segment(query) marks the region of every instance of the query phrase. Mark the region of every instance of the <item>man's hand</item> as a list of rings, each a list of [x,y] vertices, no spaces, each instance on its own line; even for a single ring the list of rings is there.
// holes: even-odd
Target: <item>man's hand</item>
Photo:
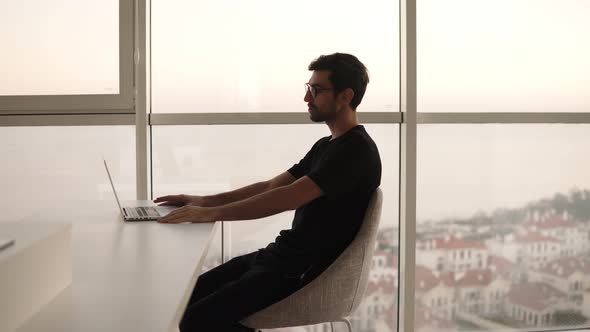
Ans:
[[[154,203],[163,203],[158,205],[171,206],[179,206],[192,205],[203,206],[203,196],[195,196],[180,194],[182,195],[171,195],[159,197],[154,200]]]
[[[216,221],[216,219],[213,212],[214,212],[215,208],[200,207],[191,205],[186,205],[183,207],[178,209],[171,212],[167,215],[157,220],[160,223],[179,223],[188,222],[197,223],[212,222]]]

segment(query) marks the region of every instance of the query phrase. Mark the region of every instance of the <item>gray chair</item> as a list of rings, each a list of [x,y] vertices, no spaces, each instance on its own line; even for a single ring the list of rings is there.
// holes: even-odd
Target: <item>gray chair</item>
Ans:
[[[347,324],[348,330],[352,332],[352,326],[347,318],[359,306],[368,285],[368,278],[371,265],[382,208],[382,189],[377,188],[368,205],[362,225],[353,241],[331,265],[316,278],[299,290],[280,301],[242,320],[242,324],[251,328],[262,329],[309,325],[330,322],[334,332],[334,322],[343,322]]]

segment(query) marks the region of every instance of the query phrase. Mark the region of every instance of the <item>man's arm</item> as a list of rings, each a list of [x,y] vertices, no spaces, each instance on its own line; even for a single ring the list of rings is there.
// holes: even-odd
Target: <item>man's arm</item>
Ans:
[[[214,213],[215,219],[227,221],[236,220],[246,220],[262,218],[289,210],[293,210],[321,196],[323,191],[308,177],[304,176],[291,184],[286,186],[281,186],[243,200],[217,207]]]
[[[204,207],[212,207],[219,206],[242,200],[273,189],[293,183],[296,179],[287,171],[267,181],[259,182],[249,185],[233,191],[207,196],[181,195],[170,195],[158,197],[153,201],[156,203],[161,203],[161,205],[173,205],[177,206],[194,205]]]
[[[243,200],[280,187],[292,184],[296,179],[288,172],[286,171],[267,181],[259,182],[231,191],[214,195],[203,197],[203,206],[210,207],[220,206]]]
[[[172,212],[168,215],[160,219],[159,222],[166,223],[197,222],[209,222],[221,220],[225,221],[258,219],[283,212],[289,210],[293,210],[319,197],[323,194],[320,188],[308,177],[305,176],[288,185],[279,186],[242,200],[219,206],[211,207],[186,206]]]

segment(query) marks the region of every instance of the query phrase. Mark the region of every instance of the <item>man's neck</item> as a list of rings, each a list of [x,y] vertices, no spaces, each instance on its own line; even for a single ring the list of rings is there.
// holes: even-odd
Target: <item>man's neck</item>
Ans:
[[[359,125],[358,118],[357,120],[356,112],[352,111],[354,112],[347,113],[343,116],[335,119],[332,121],[327,121],[326,123],[330,130],[331,134],[331,140],[332,140],[341,136],[353,128]]]

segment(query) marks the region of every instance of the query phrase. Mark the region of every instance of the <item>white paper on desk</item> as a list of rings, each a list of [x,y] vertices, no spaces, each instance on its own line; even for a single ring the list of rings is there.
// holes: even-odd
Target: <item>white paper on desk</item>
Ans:
[[[0,251],[4,249],[9,247],[14,244],[14,239],[2,238],[0,238]]]

